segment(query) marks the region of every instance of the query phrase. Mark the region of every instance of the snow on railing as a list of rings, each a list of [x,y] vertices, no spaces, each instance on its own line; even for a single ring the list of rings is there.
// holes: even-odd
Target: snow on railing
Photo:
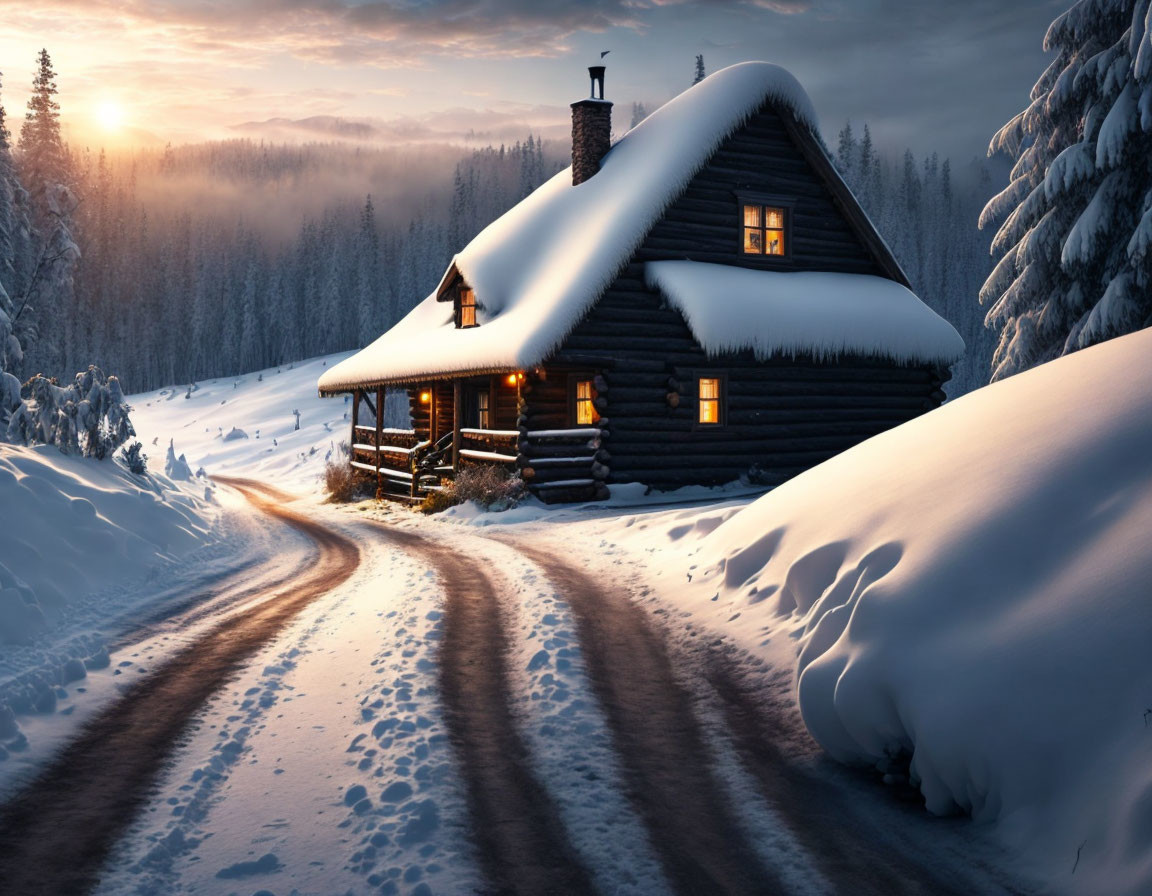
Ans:
[[[592,438],[601,436],[602,432],[600,428],[594,427],[586,427],[582,428],[529,431],[525,433],[526,438],[530,439],[553,438]]]
[[[491,461],[509,463],[513,463],[518,459],[513,455],[508,455],[492,452],[469,449],[460,449],[459,454],[463,457],[474,460]]]
[[[519,436],[519,430],[499,430],[485,429],[461,428],[461,434],[477,437],[493,436],[498,437],[514,438]]]

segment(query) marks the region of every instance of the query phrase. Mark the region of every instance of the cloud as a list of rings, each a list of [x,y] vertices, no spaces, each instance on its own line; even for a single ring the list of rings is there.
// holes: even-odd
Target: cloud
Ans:
[[[255,56],[285,54],[327,64],[393,66],[406,65],[428,56],[455,55],[478,58],[515,58],[552,56],[566,52],[572,35],[621,28],[643,33],[650,13],[659,7],[747,9],[752,15],[768,12],[792,15],[809,10],[809,0],[553,0],[547,3],[525,0],[245,0],[40,0],[30,8],[26,0],[0,0],[7,27],[24,32],[54,33],[62,24],[95,35],[119,35],[139,44],[142,37],[158,50],[187,55],[227,57],[230,65],[243,65]]]

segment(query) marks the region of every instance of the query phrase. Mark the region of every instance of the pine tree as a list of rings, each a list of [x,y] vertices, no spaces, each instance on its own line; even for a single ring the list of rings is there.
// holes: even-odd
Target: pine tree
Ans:
[[[706,75],[704,62],[704,58],[702,54],[698,54],[695,59],[695,74],[693,84],[698,83],[704,79]]]
[[[60,106],[56,99],[58,92],[55,73],[47,50],[43,48],[37,58],[37,70],[33,80],[32,91],[20,138],[21,164],[26,182],[32,190],[39,190],[43,184],[65,182],[64,175],[68,166],[60,128]]]
[[[385,322],[384,318],[386,311],[380,275],[380,242],[372,200],[369,194],[362,211],[356,247],[357,281],[356,285],[357,311],[356,344],[365,345],[383,332]]]
[[[61,137],[55,75],[48,52],[42,49],[38,57],[38,65],[20,139],[19,168],[30,197],[32,230],[33,235],[30,268],[18,302],[20,313],[30,313],[35,321],[27,329],[39,341],[31,348],[26,343],[25,350],[33,356],[33,366],[61,375],[65,368],[65,347],[69,341],[68,329],[73,321],[73,271],[81,254],[72,234],[72,216],[78,204],[73,193],[70,161]]]
[[[986,323],[1000,334],[992,365],[994,379],[1003,378],[1042,362],[1152,324],[1152,172],[1147,163],[1152,154],[1152,34],[1147,27],[1148,0],[1081,0],[1051,23],[1043,47],[1056,56],[1032,89],[1030,105],[1006,124],[991,140],[990,153],[1005,152],[1015,160],[1010,185],[986,204],[979,226],[999,226],[991,247],[997,262],[979,297],[988,307]]]
[[[20,319],[11,297],[18,291],[18,278],[27,236],[27,223],[24,208],[24,192],[17,177],[11,154],[10,139],[4,108],[0,101],[0,372],[18,369],[24,356],[20,340]],[[4,408],[6,392],[4,385],[0,382],[0,424],[6,425],[8,408]]]
[[[850,121],[848,121],[839,133],[836,160],[837,167],[841,175],[847,182],[852,183],[857,166],[857,156],[858,152],[857,143],[853,134]]]
[[[630,128],[634,128],[648,116],[648,112],[645,106],[641,103],[635,102],[632,106],[632,112],[630,124]]]

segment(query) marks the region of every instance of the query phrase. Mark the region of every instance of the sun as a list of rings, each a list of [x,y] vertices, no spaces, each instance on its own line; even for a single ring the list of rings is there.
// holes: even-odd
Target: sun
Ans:
[[[124,121],[124,110],[122,105],[114,100],[106,99],[99,102],[95,110],[95,116],[98,123],[103,130],[110,133],[118,132],[122,128]]]

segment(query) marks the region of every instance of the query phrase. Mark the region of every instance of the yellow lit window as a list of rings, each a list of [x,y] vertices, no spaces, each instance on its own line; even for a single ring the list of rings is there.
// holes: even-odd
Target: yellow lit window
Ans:
[[[581,380],[576,382],[576,425],[590,425],[598,422],[599,416],[593,404],[593,384],[591,380]]]
[[[698,421],[702,424],[718,424],[720,420],[720,380],[716,378],[700,378],[698,391],[699,397],[699,412]]]
[[[743,253],[750,254],[785,255],[785,210],[781,208],[746,204],[742,206],[743,228]]]
[[[472,289],[468,287],[461,287],[459,291],[459,321],[458,326],[461,328],[476,326],[476,302],[474,293]]]

